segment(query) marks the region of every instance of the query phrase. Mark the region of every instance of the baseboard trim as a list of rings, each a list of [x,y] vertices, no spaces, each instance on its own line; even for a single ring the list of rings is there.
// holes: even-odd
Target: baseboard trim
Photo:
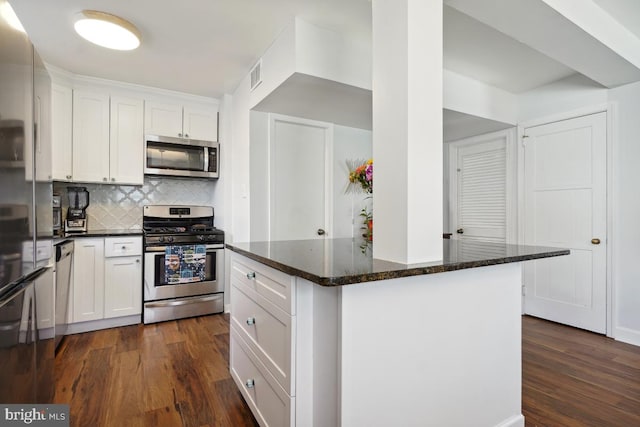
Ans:
[[[525,425],[525,419],[523,415],[519,414],[520,415],[513,416],[504,421],[496,426],[497,427],[524,427]]]
[[[225,304],[224,307],[224,313],[230,313],[231,305],[232,304]]]
[[[640,331],[622,327],[616,327],[614,336],[615,340],[630,344],[637,346],[640,346]]]
[[[105,319],[69,324],[67,331],[67,335],[81,333],[110,328],[133,325],[141,323],[141,315],[133,315],[131,316],[127,316],[115,318]]]

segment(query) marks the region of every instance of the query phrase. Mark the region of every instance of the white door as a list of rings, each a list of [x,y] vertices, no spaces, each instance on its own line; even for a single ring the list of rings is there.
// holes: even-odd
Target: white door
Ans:
[[[509,209],[511,185],[507,176],[513,172],[508,163],[508,146],[511,140],[512,130],[500,132],[459,141],[450,144],[450,177],[451,189],[450,226],[454,237],[466,240],[481,240],[505,243],[507,234],[509,219]]]
[[[271,127],[270,138],[270,240],[292,240],[322,238],[330,234],[331,190],[327,168],[330,164],[331,128],[329,124],[282,116],[272,115],[270,122]]]
[[[607,249],[606,222],[606,112],[524,129],[524,209],[523,214],[524,244],[568,248],[572,251],[570,255],[524,263],[525,313],[600,333],[606,333],[606,253]]]
[[[141,99],[116,96],[111,97],[110,118],[110,180],[114,183],[140,185],[144,183],[143,167],[144,161],[143,108],[143,103]]]

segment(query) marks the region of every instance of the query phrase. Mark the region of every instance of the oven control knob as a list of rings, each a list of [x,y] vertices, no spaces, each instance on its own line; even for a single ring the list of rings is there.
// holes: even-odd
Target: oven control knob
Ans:
[[[159,242],[164,242],[165,240],[164,236],[159,236],[158,239]]]
[[[172,236],[167,236],[167,240],[168,242],[172,242],[174,241],[174,237]]]
[[[202,241],[206,240],[205,239],[205,236],[201,235],[198,235],[197,238],[197,240]]]

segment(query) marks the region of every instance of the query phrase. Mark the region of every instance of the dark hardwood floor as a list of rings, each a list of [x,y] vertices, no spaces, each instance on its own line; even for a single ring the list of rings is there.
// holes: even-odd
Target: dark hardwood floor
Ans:
[[[210,426],[237,427],[258,425],[229,374],[229,323],[227,315],[214,315],[144,326],[137,325],[67,336],[64,341],[56,358],[56,386],[55,403],[70,403],[71,427],[138,427],[167,426],[201,427]]]
[[[604,336],[531,317],[525,316],[523,320],[523,412],[527,427],[541,426],[550,427],[576,426],[611,427],[640,427],[640,347],[618,342]]]
[[[172,426],[197,427],[214,426],[237,427],[257,425],[230,376],[228,368],[229,327],[228,314],[202,317],[144,326],[132,326],[67,336],[56,359],[56,403],[69,403],[71,407],[71,426],[83,427],[140,426]],[[620,343],[599,335],[526,316],[523,320],[523,410],[527,427],[561,427],[565,426],[630,427],[640,426],[640,347]]]

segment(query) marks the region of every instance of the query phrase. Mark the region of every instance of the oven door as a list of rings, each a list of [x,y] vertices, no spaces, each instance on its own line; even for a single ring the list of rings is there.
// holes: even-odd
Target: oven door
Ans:
[[[204,280],[187,283],[168,283],[165,264],[165,246],[145,247],[144,262],[144,302],[159,300],[200,295],[223,292],[224,288],[223,280],[224,276],[224,250],[222,245],[206,245],[206,259],[204,271]]]

